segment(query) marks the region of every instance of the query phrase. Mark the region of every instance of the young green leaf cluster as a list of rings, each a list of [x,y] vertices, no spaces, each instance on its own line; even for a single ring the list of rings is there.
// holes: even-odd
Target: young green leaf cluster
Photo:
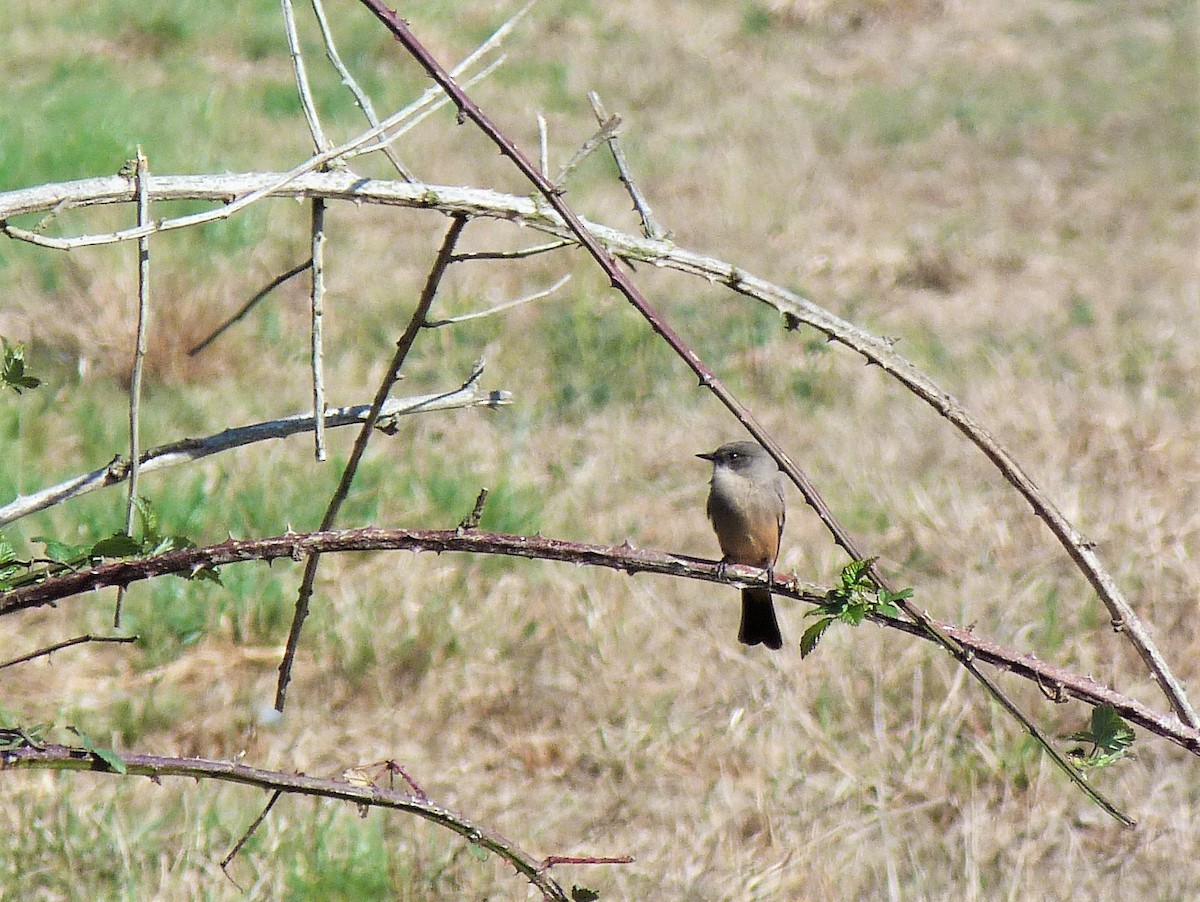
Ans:
[[[912,589],[907,589],[894,593],[885,588],[877,586],[869,576],[869,570],[875,559],[852,561],[842,569],[838,585],[826,593],[824,602],[805,615],[820,618],[804,632],[800,644],[802,657],[806,657],[813,652],[827,629],[836,621],[856,626],[869,616],[876,615],[897,618],[901,615],[897,602],[912,596]]]
[[[40,379],[27,374],[24,353],[24,345],[19,343],[13,344],[6,339],[0,337],[0,344],[2,348],[0,364],[0,383],[19,394],[25,389],[37,388],[41,383]]]
[[[1131,754],[1128,750],[1135,740],[1134,730],[1120,716],[1111,704],[1102,704],[1092,710],[1090,728],[1074,732],[1065,738],[1091,744],[1091,749],[1086,751],[1082,748],[1074,749],[1068,754],[1077,767],[1096,769],[1108,766]]]

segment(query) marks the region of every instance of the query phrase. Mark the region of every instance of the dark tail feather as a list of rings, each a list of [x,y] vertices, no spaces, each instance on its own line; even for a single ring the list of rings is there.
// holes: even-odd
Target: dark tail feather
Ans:
[[[761,643],[770,649],[778,649],[782,647],[782,638],[770,592],[762,588],[747,588],[742,590],[742,614],[738,639],[744,644],[751,646]]]

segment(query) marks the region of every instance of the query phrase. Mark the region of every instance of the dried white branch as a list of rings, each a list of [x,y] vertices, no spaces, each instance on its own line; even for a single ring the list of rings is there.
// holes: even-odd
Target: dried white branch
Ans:
[[[536,115],[539,137],[539,165],[542,173],[548,176],[549,170],[548,129],[546,120],[540,110]]]
[[[324,249],[326,241],[324,225],[326,201],[318,196],[311,201],[311,291],[310,295],[311,319],[311,365],[313,396],[314,437],[315,445],[314,452],[316,461],[324,461],[326,456],[324,412],[326,408],[323,363],[324,303],[325,288],[324,281]]]
[[[281,4],[286,35],[300,102],[317,152],[327,151],[331,145],[322,128],[313,98],[301,49],[291,0],[281,0]]]
[[[280,419],[233,428],[199,439],[187,439],[148,450],[141,455],[140,468],[143,474],[194,461],[220,452],[266,440],[283,438],[314,430],[314,421],[310,412]],[[14,500],[0,508],[0,527],[83,494],[123,482],[129,476],[129,458],[117,457],[108,465]],[[397,417],[419,413],[478,407],[497,408],[511,403],[511,393],[503,390],[484,390],[477,385],[483,369],[477,367],[467,382],[458,389],[443,393],[387,400],[381,412],[380,429],[390,429]],[[361,424],[369,414],[371,404],[330,409],[325,416],[326,426],[332,428]]]

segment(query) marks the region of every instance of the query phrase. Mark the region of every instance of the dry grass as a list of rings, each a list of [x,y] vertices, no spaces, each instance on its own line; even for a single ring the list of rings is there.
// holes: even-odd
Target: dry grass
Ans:
[[[1187,899],[1198,884],[1195,759],[1152,739],[1097,783],[1141,822],[1128,833],[1088,806],[942,653],[877,629],[835,630],[803,664],[794,644],[805,624],[800,608],[781,611],[790,647],[773,656],[737,645],[734,592],[544,564],[400,555],[326,559],[284,723],[259,729],[254,712],[269,702],[298,568],[277,565],[216,590],[177,583],[139,592],[132,609],[157,639],[134,651],[87,647],[5,672],[3,707],[24,722],[78,723],[130,750],[215,756],[333,776],[355,763],[395,757],[439,800],[540,854],[636,854],[636,865],[561,872],[612,899]],[[898,345],[985,421],[1099,547],[1185,682],[1197,683],[1193,602],[1200,590],[1196,323],[1199,317],[1194,17],[1184,5],[831,2],[754,6],[612,3],[585,12],[547,2],[509,51],[514,63],[476,94],[530,148],[535,110],[548,109],[558,162],[592,130],[587,89],[622,114],[632,164],[675,240],[791,286]],[[464,516],[479,485],[499,490],[489,516],[549,535],[715,553],[702,512],[707,472],[691,455],[737,433],[728,417],[581,265],[568,297],[420,339],[406,391],[445,383],[486,349],[493,382],[517,393],[513,410],[418,419],[373,451],[362,505],[372,523],[445,526]],[[636,278],[667,317],[711,356],[864,542],[934,615],[1079,669],[1161,706],[1156,692],[1060,549],[971,447],[883,376],[707,286],[644,268]],[[215,867],[264,800],[246,789],[31,774],[6,776],[0,825],[17,842],[0,882],[22,898],[245,899]],[[178,351],[303,250],[304,210],[274,207],[262,241],[228,250],[165,253],[160,272],[172,300],[157,325],[155,442],[304,407],[304,318],[296,288],[197,364],[181,364]],[[233,871],[254,898],[522,898],[517,879],[441,832],[389,814],[283,799]],[[440,217],[333,208],[330,246],[332,403],[365,399],[444,227]],[[53,257],[57,289],[44,289],[20,252],[15,299],[0,309],[0,332],[93,361],[78,390],[120,412],[120,349],[129,347],[131,262],[116,255]],[[298,442],[207,463],[200,474],[153,482],[155,502],[200,525],[200,538],[312,525],[331,478]],[[441,116],[402,150],[429,179],[526,190],[483,141]],[[527,266],[473,264],[452,271],[444,303],[456,312],[527,292],[571,264],[543,259]],[[23,420],[23,457],[61,474],[84,468],[79,426],[65,389],[59,403]],[[827,582],[844,561],[796,498],[779,569]],[[91,597],[21,618],[2,657],[106,621],[107,602]],[[568,196],[588,217],[634,227],[627,200],[593,161]],[[1087,711],[1047,707],[1034,687],[1005,685],[1056,734],[1079,728]],[[448,56],[470,43],[446,21],[413,15],[415,31]],[[185,641],[162,624],[197,615],[202,628]],[[375,58],[394,51],[351,15]],[[500,227],[468,228],[468,242],[483,247]],[[238,73],[279,72],[273,58]],[[229,508],[204,516],[206,495]],[[285,121],[292,149],[301,122]]]

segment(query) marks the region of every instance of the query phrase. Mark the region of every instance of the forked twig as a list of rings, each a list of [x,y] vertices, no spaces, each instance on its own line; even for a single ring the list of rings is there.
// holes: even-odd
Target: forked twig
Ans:
[[[337,50],[333,35],[328,23],[321,0],[310,0],[326,49],[326,55],[344,84],[351,92],[371,127],[380,123],[371,101],[342,60]],[[381,149],[398,173],[407,181],[415,181],[413,175],[403,163],[391,146],[385,144]]]
[[[628,164],[616,134],[612,134],[608,139],[608,144],[618,171],[618,176],[630,195],[635,209],[641,219],[644,236],[654,240],[666,238],[666,233],[656,221],[648,201],[631,176]],[[588,93],[588,98],[598,122],[603,123],[608,119],[608,115],[598,94],[593,91]]]
[[[331,143],[324,133],[312,94],[297,32],[293,7],[291,0],[281,0],[281,4],[286,35],[299,99],[317,152],[326,151],[331,147]]]
[[[571,172],[603,143],[614,138],[621,123],[620,117],[615,115],[601,122],[599,130],[586,140],[583,144],[561,169],[553,181],[554,186],[560,191],[564,188],[565,183]]]

